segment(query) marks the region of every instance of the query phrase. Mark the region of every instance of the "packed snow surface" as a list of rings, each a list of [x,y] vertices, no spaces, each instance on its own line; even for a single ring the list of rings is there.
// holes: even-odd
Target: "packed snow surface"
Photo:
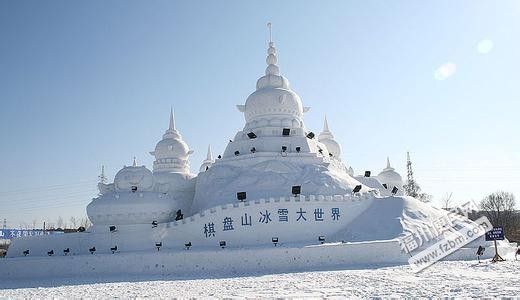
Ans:
[[[459,261],[439,262],[417,274],[413,273],[408,265],[363,269],[295,273],[228,278],[196,279],[181,279],[173,277],[163,277],[143,278],[123,276],[102,281],[98,279],[70,279],[58,281],[49,280],[0,282],[0,298],[47,298],[56,297],[60,298],[83,297],[96,298],[119,297],[220,297],[230,298],[299,297],[328,297],[332,298],[353,297],[409,297],[413,296],[424,297],[436,296],[447,297],[495,297],[520,296],[520,261],[513,260],[494,264],[487,260],[480,263],[476,261]]]

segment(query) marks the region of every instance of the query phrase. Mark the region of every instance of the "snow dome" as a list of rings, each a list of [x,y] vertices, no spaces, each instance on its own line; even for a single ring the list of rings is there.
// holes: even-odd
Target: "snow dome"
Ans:
[[[377,176],[378,181],[382,184],[386,184],[388,189],[392,191],[393,187],[397,187],[400,191],[402,191],[403,181],[401,176],[396,172],[394,168],[391,167],[389,160],[389,158],[387,158],[387,165],[385,169],[380,173]]]
[[[204,160],[199,170],[199,172],[204,172],[210,168],[214,162],[213,155],[212,156],[211,146],[209,145],[206,159]]]
[[[326,146],[329,153],[333,155],[336,159],[340,160],[341,154],[341,147],[339,143],[335,140],[333,135],[330,131],[328,125],[327,118],[325,117],[323,130],[320,134],[318,138],[319,142],[320,142]]]
[[[117,191],[130,191],[136,188],[140,191],[144,191],[152,189],[154,181],[152,172],[144,166],[136,166],[135,158],[132,166],[126,166],[118,172],[115,176],[114,181],[115,187]]]
[[[193,151],[189,150],[188,146],[176,128],[173,113],[173,109],[170,112],[170,123],[168,128],[163,136],[162,140],[158,142],[153,152],[150,152],[156,159],[153,166],[154,172],[172,172],[189,173],[188,157]]]
[[[245,105],[237,105],[238,109],[244,113],[245,119],[249,126],[246,127],[252,128],[266,126],[279,126],[302,127],[302,121],[303,113],[309,109],[303,107],[301,99],[295,92],[290,89],[289,82],[286,78],[281,75],[277,65],[276,50],[273,42],[270,42],[266,61],[268,65],[265,72],[265,76],[258,79],[256,89],[247,99]]]

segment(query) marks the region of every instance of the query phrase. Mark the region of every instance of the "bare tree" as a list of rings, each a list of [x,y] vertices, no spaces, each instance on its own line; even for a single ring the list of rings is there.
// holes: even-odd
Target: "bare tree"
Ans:
[[[81,219],[80,226],[85,227],[83,228],[88,228],[91,224],[90,219],[89,221],[88,217],[85,217]]]
[[[410,196],[415,198],[423,202],[427,203],[431,202],[432,198],[432,195],[425,193],[423,193],[421,188],[420,187],[416,182],[412,180],[413,181],[407,181],[405,185],[403,187],[407,196]]]
[[[514,194],[502,191],[498,191],[487,196],[481,201],[480,206],[482,210],[494,226],[502,226],[506,233],[510,233],[512,229],[516,227],[515,220],[514,212],[516,204]]]
[[[62,217],[60,216],[59,216],[56,222],[58,228],[62,228],[63,230],[64,221]]]
[[[443,208],[443,209],[448,210],[452,208],[453,207],[451,207],[453,203],[452,202],[452,192],[448,193],[446,193],[442,200]]]
[[[73,216],[71,217],[70,218],[70,222],[71,226],[75,229],[77,228],[77,219]]]

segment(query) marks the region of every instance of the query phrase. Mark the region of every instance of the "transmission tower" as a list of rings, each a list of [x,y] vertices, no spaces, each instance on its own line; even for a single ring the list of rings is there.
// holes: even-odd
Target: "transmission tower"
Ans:
[[[102,165],[101,173],[98,177],[99,181],[99,183],[105,184],[107,182],[107,178],[106,178],[104,169],[104,165]]]
[[[413,176],[412,163],[411,161],[409,152],[407,152],[407,182],[405,186],[406,194],[409,196],[416,197],[418,192],[416,186]]]

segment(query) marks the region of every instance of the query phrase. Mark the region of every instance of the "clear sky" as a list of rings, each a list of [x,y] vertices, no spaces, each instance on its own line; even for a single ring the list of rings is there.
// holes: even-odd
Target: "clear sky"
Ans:
[[[343,160],[358,173],[368,170],[379,173],[389,155],[394,168],[406,177],[406,150],[411,152],[416,178],[425,192],[434,195],[434,205],[438,206],[446,193],[452,192],[454,201],[478,200],[499,188],[520,195],[520,78],[520,2],[515,0],[493,1],[403,1],[120,1],[0,1],[0,222],[6,217],[9,227],[18,227],[24,223],[55,222],[57,217],[86,216],[85,207],[97,193],[96,183],[102,163],[110,180],[123,165],[129,165],[135,155],[139,163],[152,167],[151,152],[167,127],[170,105],[175,109],[177,126],[194,152],[190,159],[192,171],[196,172],[205,156],[208,143],[212,145],[215,156],[223,152],[227,142],[244,124],[243,115],[236,110],[235,104],[243,104],[264,71],[268,35],[265,23],[271,20],[281,70],[310,111],[304,116],[307,127],[319,133],[326,113],[332,131],[343,148]]]

